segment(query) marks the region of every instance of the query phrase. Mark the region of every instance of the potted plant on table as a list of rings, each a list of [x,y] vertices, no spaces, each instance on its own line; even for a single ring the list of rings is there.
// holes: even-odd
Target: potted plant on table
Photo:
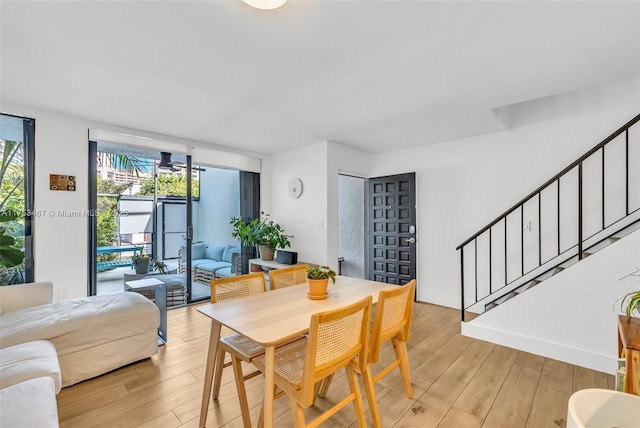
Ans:
[[[291,246],[290,239],[294,236],[285,234],[284,230],[280,225],[269,219],[269,214],[262,212],[260,217],[247,221],[241,217],[233,217],[230,222],[233,226],[232,236],[240,241],[243,245],[259,247],[260,253],[260,257],[264,260],[273,260],[273,253],[279,248],[283,249]]]
[[[330,278],[334,284],[335,283],[336,273],[328,266],[311,267],[307,269],[308,298],[316,300],[326,299],[327,295],[328,281]]]

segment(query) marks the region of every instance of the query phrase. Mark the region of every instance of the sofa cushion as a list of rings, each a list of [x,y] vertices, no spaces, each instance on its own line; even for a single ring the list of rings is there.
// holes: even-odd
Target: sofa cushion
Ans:
[[[0,348],[35,340],[51,340],[55,346],[58,356],[84,349],[100,344],[107,343],[157,328],[159,324],[159,311],[155,304],[140,294],[124,292],[113,294],[87,297],[31,307],[0,315]]]
[[[202,264],[211,262],[213,260],[205,258],[200,258],[202,259],[192,259],[192,264],[191,264],[193,268],[197,267]],[[181,266],[186,266],[186,262],[181,262]]]
[[[223,257],[223,255],[225,248],[224,246],[219,246],[212,244],[211,244],[206,248],[205,258],[208,259],[217,261],[221,261]]]
[[[232,255],[235,253],[239,253],[241,252],[239,247],[235,246],[227,245],[224,250],[223,256],[222,257],[222,261],[228,262],[231,263],[232,261]]]
[[[199,259],[204,259],[205,257],[205,252],[206,248],[204,243],[193,243],[192,246],[192,260]],[[181,257],[184,261],[186,258],[186,246],[181,246]]]
[[[60,391],[62,383],[61,374],[55,347],[51,342],[43,340],[20,343],[0,350],[0,389],[8,387],[27,380],[45,376],[51,378],[54,382],[56,394]]]
[[[235,276],[235,274],[231,272],[231,267],[226,267],[216,271],[215,274],[217,278],[225,278],[233,276]]]
[[[56,389],[54,380],[47,376],[28,380],[8,387],[0,390],[0,408],[3,410],[0,413],[0,426],[5,427],[36,427],[40,428],[59,427],[56,398]]]
[[[231,263],[222,261],[210,261],[209,263],[205,263],[198,266],[198,270],[202,270],[212,272],[216,272],[217,270],[231,266]]]
[[[182,288],[186,287],[186,274],[161,274],[159,275],[151,275],[144,278],[144,279],[148,279],[152,278],[164,282],[167,286],[167,290],[175,288]],[[148,287],[144,287],[143,289],[154,290],[155,288],[153,285]]]

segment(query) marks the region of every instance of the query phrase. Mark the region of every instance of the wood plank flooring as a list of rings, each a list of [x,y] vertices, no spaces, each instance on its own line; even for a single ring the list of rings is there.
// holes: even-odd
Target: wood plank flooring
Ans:
[[[491,428],[495,427],[552,428],[564,427],[569,396],[576,390],[590,387],[611,388],[613,384],[612,376],[460,335],[459,311],[451,309],[417,302],[414,310],[411,339],[408,344],[414,399],[406,398],[398,371],[392,373],[375,385],[384,427]],[[197,305],[168,311],[168,344],[160,348],[156,356],[62,390],[58,396],[59,419],[62,427],[133,427],[184,428],[197,427],[198,423],[210,322],[207,318],[196,311]],[[225,369],[219,400],[210,402],[207,427],[239,428],[243,426],[231,369]],[[342,397],[349,387],[343,374],[335,377],[326,399],[317,399],[315,406],[305,411],[307,420]],[[263,379],[259,376],[247,382],[247,392],[254,427],[257,422],[261,403]],[[274,407],[275,427],[293,427],[287,399],[278,399]],[[322,425],[328,427],[351,427],[356,425],[352,407],[346,407]],[[392,348],[388,343],[381,352],[380,361],[373,367],[374,373],[393,358]]]

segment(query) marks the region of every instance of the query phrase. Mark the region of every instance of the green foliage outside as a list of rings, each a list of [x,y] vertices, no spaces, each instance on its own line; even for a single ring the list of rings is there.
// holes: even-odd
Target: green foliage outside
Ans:
[[[186,177],[181,175],[159,175],[157,181],[158,185],[158,189],[157,193],[159,197],[169,196],[186,197]],[[152,178],[142,182],[141,188],[137,194],[147,196],[153,196],[154,192],[154,180]],[[199,197],[199,183],[197,179],[192,179],[192,197]]]
[[[115,244],[117,240],[117,209],[118,195],[131,187],[133,183],[117,184],[111,180],[103,180],[99,175],[97,178],[97,213],[96,217],[97,227],[97,246],[110,246]],[[109,254],[100,254],[97,259],[99,262],[115,260],[119,257],[117,254],[111,253]],[[103,196],[105,195],[115,195],[113,196]]]
[[[0,275],[0,285],[20,283],[25,281],[24,272],[25,268],[24,239],[25,198],[24,193],[24,162],[22,144],[18,142],[0,140]]]

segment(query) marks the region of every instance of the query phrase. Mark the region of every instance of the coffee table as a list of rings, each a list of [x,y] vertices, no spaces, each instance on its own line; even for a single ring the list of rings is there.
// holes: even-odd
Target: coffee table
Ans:
[[[160,312],[160,324],[158,330],[158,345],[165,345],[168,339],[167,334],[167,285],[163,282],[155,278],[148,278],[146,279],[135,280],[125,282],[126,287],[126,291],[133,291],[145,295],[144,291],[154,290],[154,301]]]

